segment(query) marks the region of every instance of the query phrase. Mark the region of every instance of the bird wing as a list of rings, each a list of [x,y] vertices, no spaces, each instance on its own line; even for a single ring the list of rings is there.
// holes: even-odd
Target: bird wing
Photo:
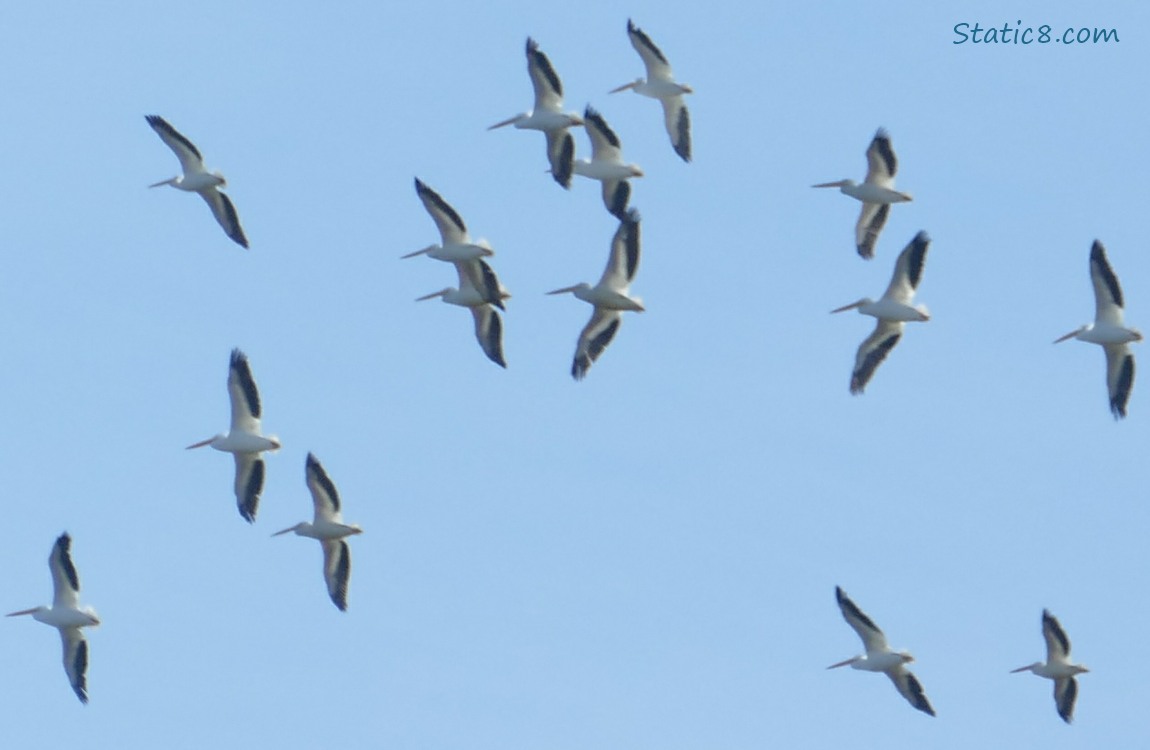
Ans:
[[[908,306],[912,301],[916,290],[921,278],[926,256],[930,243],[930,236],[924,231],[919,231],[900,254],[897,260],[890,284],[884,294],[884,298],[893,300]]]
[[[934,710],[926,696],[921,684],[913,674],[900,665],[899,668],[886,672],[901,695],[915,708],[932,716],[936,715]]]
[[[562,84],[549,59],[539,48],[538,44],[532,39],[528,37],[526,45],[526,52],[529,75],[531,79],[534,91],[535,111],[545,110],[558,112],[562,109],[563,95]]]
[[[865,182],[882,187],[893,188],[895,176],[897,172],[897,159],[893,150],[889,136],[885,129],[880,128],[876,133],[869,146],[866,153],[868,167]]]
[[[598,112],[589,106],[585,108],[584,119],[584,124],[591,141],[592,149],[592,161],[622,162],[621,143],[618,137]]]
[[[64,668],[69,681],[76,695],[82,703],[88,703],[88,697],[86,683],[86,673],[88,666],[88,644],[79,627],[59,629],[62,642],[63,662]]]
[[[1109,263],[1102,243],[1095,239],[1090,256],[1090,273],[1096,301],[1096,321],[1108,323],[1122,327],[1124,299],[1117,277]]]
[[[500,316],[489,304],[485,304],[469,308],[473,314],[476,338],[483,351],[490,360],[502,367],[506,368],[502,345],[502,322]]]
[[[836,599],[845,620],[855,631],[862,640],[867,653],[889,651],[885,635],[871,619],[857,607],[841,588],[836,586]]]
[[[149,115],[145,117],[148,123],[166,145],[175,153],[181,164],[181,168],[185,175],[205,171],[202,156],[194,144],[174,128],[162,117],[155,115]]]
[[[598,285],[625,293],[636,274],[640,257],[640,214],[634,209],[630,209],[624,215],[612,239],[608,261]]]
[[[231,430],[247,432],[258,435],[260,431],[261,407],[259,394],[253,377],[248,359],[244,353],[237,348],[232,351],[229,364],[228,389],[231,408]]]
[[[574,138],[568,129],[552,130],[545,132],[548,156],[551,173],[556,182],[566,189],[570,187],[573,169],[574,147]]]
[[[64,532],[56,541],[49,556],[49,565],[53,580],[54,594],[53,602],[55,607],[77,608],[80,585],[78,575],[71,558],[70,552],[71,536]]]
[[[317,524],[322,520],[337,523],[341,522],[341,506],[338,491],[321,464],[310,451],[306,458],[305,471],[306,483],[313,499],[314,513],[314,519]]]
[[[660,100],[664,111],[665,126],[675,151],[685,162],[691,162],[691,141],[689,113],[682,95]]]
[[[862,393],[877,369],[901,338],[904,324],[900,321],[888,321],[879,319],[875,330],[858,348],[850,385],[850,392],[855,395]]]
[[[604,204],[610,214],[622,220],[626,216],[631,190],[631,186],[629,180],[603,180],[602,185],[602,195]]]
[[[235,476],[234,489],[238,509],[241,516],[250,523],[254,522],[258,510],[258,506],[265,479],[265,463],[259,453],[234,453],[235,469]]]
[[[324,557],[324,577],[327,588],[332,601],[342,612],[347,610],[347,597],[350,572],[350,548],[345,539],[336,540],[321,540]]]
[[[1054,680],[1054,697],[1058,714],[1067,723],[1072,723],[1078,688],[1076,679],[1072,676]]]
[[[452,206],[437,193],[416,177],[415,186],[418,196],[435,223],[444,244],[452,243],[467,244],[468,240],[466,227],[462,219]]]
[[[629,19],[627,30],[631,44],[643,60],[647,73],[647,80],[656,80],[673,81],[673,74],[670,64],[662,52],[651,40],[648,35],[639,28]]]
[[[596,307],[589,322],[580,333],[571,371],[573,379],[581,380],[585,377],[591,366],[611,342],[616,334],[621,323],[622,316],[620,311]]]
[[[1135,371],[1134,357],[1127,344],[1103,344],[1107,365],[1107,383],[1111,411],[1116,419],[1125,417],[1127,412],[1127,404],[1131,394]]]
[[[217,221],[229,238],[246,249],[249,244],[241,225],[235,208],[228,195],[215,187],[197,191],[208,205]]]
[[[887,220],[890,209],[890,204],[880,204],[863,202],[856,228],[856,248],[859,255],[865,259],[873,258],[875,245],[879,235]]]
[[[1068,638],[1057,619],[1045,609],[1042,616],[1042,628],[1047,650],[1047,663],[1064,662],[1068,659],[1071,646]]]

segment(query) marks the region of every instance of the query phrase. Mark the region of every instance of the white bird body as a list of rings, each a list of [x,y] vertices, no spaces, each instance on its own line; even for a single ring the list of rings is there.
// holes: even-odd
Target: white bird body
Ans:
[[[79,604],[79,578],[70,556],[71,537],[66,532],[56,540],[49,558],[49,566],[52,574],[54,590],[53,606],[41,606],[10,613],[6,616],[30,615],[37,621],[59,629],[63,648],[63,663],[70,683],[80,702],[87,703],[86,673],[88,664],[88,646],[80,628],[98,626],[100,621],[94,609]]]
[[[875,330],[860,346],[856,354],[856,362],[852,372],[850,390],[852,394],[861,394],[878,367],[901,338],[905,322],[921,322],[930,320],[929,311],[922,305],[916,306],[912,304],[915,292],[921,278],[930,239],[925,231],[920,231],[899,255],[891,281],[882,297],[877,301],[866,298],[831,311],[837,313],[856,308],[860,313],[878,318]]]
[[[1054,696],[1059,716],[1067,723],[1071,723],[1077,695],[1077,683],[1074,676],[1090,671],[1084,666],[1069,662],[1070,644],[1069,640],[1057,619],[1046,610],[1042,612],[1042,628],[1047,650],[1047,658],[1045,662],[1038,662],[1012,670],[1012,674],[1030,670],[1034,674],[1054,681]]]
[[[439,297],[446,303],[468,308],[473,314],[476,339],[489,359],[502,367],[506,367],[502,349],[502,321],[494,306],[504,309],[503,300],[510,297],[509,293],[504,289],[488,264],[482,260],[469,260],[455,263],[460,284],[458,288],[450,287],[420,297],[415,301],[422,301]]]
[[[437,193],[416,177],[414,183],[418,196],[436,225],[441,237],[441,244],[434,244],[400,257],[409,258],[424,254],[434,259],[446,262],[455,262],[473,260],[494,255],[493,251],[485,240],[471,241],[466,226],[458,212]]]
[[[187,446],[192,449],[208,446],[234,455],[236,467],[234,488],[240,515],[249,522],[254,522],[265,479],[265,467],[261,452],[280,450],[281,444],[276,436],[264,436],[261,431],[261,403],[246,355],[238,349],[233,349],[229,365],[228,387],[231,410],[230,431]]]
[[[868,171],[863,183],[859,184],[850,179],[818,184],[813,186],[819,188],[837,187],[844,194],[861,201],[863,205],[856,227],[856,250],[865,260],[873,257],[875,243],[887,219],[891,203],[913,201],[912,196],[894,189],[898,165],[888,133],[881,127],[876,133],[867,149]]]
[[[830,665],[828,669],[846,666],[865,671],[886,673],[900,693],[914,708],[933,716],[935,712],[916,677],[904,666],[909,663],[915,659],[909,652],[892,650],[887,643],[886,637],[870,618],[859,609],[840,587],[836,587],[836,600],[844,618],[863,642],[867,653]]]
[[[625,215],[612,239],[611,250],[606,268],[599,282],[594,286],[583,283],[547,292],[551,294],[571,293],[576,297],[595,306],[592,317],[580,334],[571,372],[575,380],[581,380],[594,362],[611,342],[622,321],[621,311],[645,311],[641,299],[629,295],[629,287],[637,271],[640,245],[639,214],[632,208]]]
[[[1095,295],[1096,307],[1095,320],[1057,339],[1054,343],[1059,343],[1072,338],[1082,341],[1101,345],[1106,355],[1108,392],[1111,410],[1115,419],[1124,418],[1134,379],[1134,358],[1127,344],[1143,340],[1140,331],[1124,326],[1124,298],[1118,280],[1109,263],[1102,243],[1096,239],[1092,246],[1090,257],[1090,272]]]
[[[589,106],[585,109],[583,121],[592,145],[592,156],[591,160],[575,159],[572,166],[574,173],[601,182],[603,203],[609,212],[621,220],[625,220],[631,189],[629,178],[643,176],[643,170],[636,165],[623,162],[620,139],[597,111]]]
[[[321,465],[312,453],[308,453],[305,468],[306,482],[313,499],[314,513],[312,522],[302,522],[272,535],[277,536],[293,532],[299,536],[320,540],[324,556],[324,579],[333,603],[342,611],[347,610],[347,594],[350,575],[350,549],[344,538],[362,533],[362,529],[357,525],[342,522],[340,498],[334,485]]]
[[[183,174],[148,186],[151,187],[170,186],[180,190],[199,194],[209,206],[217,221],[231,239],[244,248],[249,246],[234,206],[229,197],[217,188],[226,187],[226,180],[220,172],[210,172],[205,168],[201,154],[195,146],[161,117],[149,114],[145,120],[176,155],[180,162]]]
[[[630,42],[643,61],[647,74],[646,78],[638,78],[632,82],[613,89],[610,93],[615,93],[630,89],[640,95],[659,100],[664,110],[664,124],[675,152],[686,162],[691,162],[690,117],[682,95],[693,93],[693,89],[688,85],[676,82],[670,65],[666,57],[650,38],[629,19],[627,29]]]
[[[534,109],[490,126],[489,130],[511,125],[518,129],[526,129],[544,132],[547,138],[547,149],[551,172],[555,180],[565,188],[569,187],[573,168],[574,140],[567,128],[583,125],[583,121],[577,113],[563,111],[563,94],[561,82],[549,60],[533,39],[527,38],[526,50],[529,74],[534,90]]]

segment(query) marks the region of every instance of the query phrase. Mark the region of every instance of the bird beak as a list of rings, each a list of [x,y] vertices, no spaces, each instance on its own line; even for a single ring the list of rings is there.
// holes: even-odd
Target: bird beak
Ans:
[[[545,294],[550,295],[554,295],[571,292],[578,288],[578,286],[570,286],[572,287],[567,287],[548,292]]]
[[[416,301],[423,301],[431,299],[445,295],[447,290],[445,289],[416,298],[415,302]]]
[[[294,526],[280,531],[276,532],[272,535],[273,537],[285,534],[293,531],[298,527]]]
[[[629,89],[633,88],[636,84],[635,82],[631,82],[626,84],[619,86],[609,91],[609,93],[617,93]]]
[[[811,187],[818,188],[841,188],[845,181],[841,180],[840,181],[830,182],[813,185]]]
[[[830,665],[825,669],[832,669],[841,667],[846,666],[856,661],[857,657],[852,657],[852,658]]]
[[[517,115],[512,117],[488,127],[487,130],[492,130],[506,126],[511,124],[517,120],[521,117],[521,115]]]
[[[152,184],[147,187],[152,188],[161,186],[173,184],[176,178],[171,178]]]
[[[14,612],[5,615],[9,617],[34,614],[37,610],[37,608],[28,609]]]
[[[430,246],[402,256],[401,255],[401,259],[405,259],[414,257],[423,254],[427,253],[435,246]]]
[[[188,446],[187,445],[186,449],[193,449],[206,446],[210,444],[215,438],[213,437]]]
[[[863,304],[862,301],[858,301],[833,310],[832,309],[831,314],[838,313],[857,308]]]
[[[1070,332],[1055,340],[1053,343],[1060,343],[1069,339],[1072,338],[1079,333],[1081,329],[1077,329]]]
[[[1031,667],[1031,665],[1025,665],[1027,666],[1020,667],[1016,669],[1010,670],[1010,673],[1017,673],[1029,670]]]

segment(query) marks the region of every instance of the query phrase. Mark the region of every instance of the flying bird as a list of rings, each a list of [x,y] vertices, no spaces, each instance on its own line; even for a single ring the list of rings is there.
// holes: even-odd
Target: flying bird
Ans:
[[[474,319],[476,338],[487,358],[505,369],[506,365],[502,348],[502,321],[493,304],[504,310],[502,300],[510,296],[503,288],[489,265],[482,259],[467,261],[459,261],[455,263],[459,280],[459,288],[450,287],[419,297],[416,302],[439,297],[445,302],[470,309]]]
[[[589,106],[584,111],[584,124],[592,145],[592,160],[577,159],[572,163],[575,174],[601,181],[603,202],[608,212],[625,222],[631,191],[629,178],[643,176],[643,171],[637,165],[623,163],[620,139],[597,111]]]
[[[1038,662],[1012,670],[1013,673],[1029,671],[1036,675],[1054,680],[1054,698],[1059,716],[1067,723],[1072,722],[1078,687],[1075,676],[1089,671],[1085,666],[1069,663],[1070,643],[1068,638],[1057,619],[1044,609],[1042,615],[1042,629],[1047,651],[1047,658],[1045,662]]]
[[[42,606],[10,613],[6,616],[31,615],[35,620],[57,628],[60,634],[63,648],[63,664],[70,684],[81,703],[88,703],[86,676],[88,664],[88,644],[80,628],[100,625],[100,621],[93,608],[79,605],[80,582],[70,554],[71,537],[65,532],[56,540],[49,558],[49,566],[52,574],[54,590],[53,606]]]
[[[183,175],[152,184],[148,187],[168,185],[181,190],[198,193],[207,203],[217,221],[229,238],[244,248],[250,247],[241,225],[235,207],[226,193],[221,192],[218,188],[227,186],[226,178],[219,172],[208,172],[204,165],[202,156],[196,146],[161,117],[156,115],[148,115],[145,120],[179,159]]]
[[[875,330],[859,347],[851,377],[850,390],[853,395],[862,393],[875,371],[901,338],[905,321],[926,321],[931,318],[925,306],[915,306],[911,304],[921,277],[930,239],[925,231],[920,230],[898,257],[891,282],[882,297],[876,302],[867,297],[831,311],[835,313],[857,308],[860,313],[873,316],[878,319]]]
[[[462,219],[455,209],[436,192],[417,178],[414,181],[417,194],[436,225],[441,236],[441,245],[432,244],[422,249],[402,256],[402,258],[410,258],[424,253],[434,259],[449,262],[492,256],[495,252],[482,240],[472,242]]]
[[[1128,343],[1142,340],[1143,336],[1138,330],[1125,327],[1123,321],[1124,298],[1117,278],[1108,262],[1104,247],[1100,241],[1094,240],[1090,256],[1090,273],[1095,295],[1096,311],[1094,323],[1085,325],[1057,339],[1055,344],[1072,338],[1101,345],[1105,352],[1107,364],[1107,379],[1110,407],[1115,420],[1127,416],[1127,405],[1133,385],[1135,369],[1133,355],[1129,349]]]
[[[610,93],[615,93],[630,89],[636,93],[659,100],[663,108],[665,126],[675,152],[686,162],[691,162],[691,142],[689,114],[682,95],[693,93],[691,86],[675,82],[671,67],[666,57],[650,38],[629,19],[627,29],[630,42],[642,59],[647,73],[646,79],[641,78],[613,89]]]
[[[868,168],[864,182],[860,185],[849,179],[819,184],[812,186],[817,188],[838,187],[842,193],[862,201],[863,205],[856,227],[856,245],[858,254],[867,260],[873,258],[875,244],[889,214],[891,203],[913,201],[912,195],[894,190],[894,185],[898,164],[889,136],[881,127],[876,133],[866,152]]]
[[[250,523],[254,522],[265,478],[265,463],[260,454],[265,451],[280,450],[281,444],[277,437],[262,435],[260,426],[261,412],[260,398],[246,355],[238,349],[233,349],[229,363],[228,389],[231,406],[230,431],[187,446],[192,449],[208,446],[234,455],[236,470],[234,488],[240,515]]]
[[[836,599],[844,618],[862,640],[867,653],[830,665],[828,670],[849,665],[855,669],[885,673],[892,681],[899,692],[913,707],[935,717],[935,712],[925,694],[920,682],[904,665],[915,660],[908,651],[894,651],[889,647],[885,636],[875,623],[854,604],[840,587],[836,586]]]
[[[592,365],[612,341],[621,323],[623,310],[641,312],[645,309],[640,298],[630,296],[628,291],[638,269],[640,250],[640,215],[632,208],[625,215],[613,237],[607,266],[598,284],[593,287],[586,282],[548,292],[553,295],[570,292],[576,297],[593,305],[594,309],[590,320],[580,334],[570,374],[577,380],[583,379]]]
[[[305,473],[307,486],[313,498],[314,514],[312,523],[302,522],[272,535],[277,536],[293,532],[297,535],[319,540],[323,549],[324,561],[324,578],[331,599],[338,609],[346,612],[348,587],[350,572],[350,550],[345,538],[363,532],[359,525],[350,525],[342,523],[341,504],[338,492],[328,475],[314,455],[310,453],[306,457]]]
[[[583,125],[583,120],[575,113],[564,113],[562,84],[549,59],[539,48],[538,44],[529,37],[526,44],[527,65],[534,91],[534,109],[530,112],[522,113],[490,126],[488,131],[513,124],[517,129],[530,129],[542,131],[546,137],[547,152],[552,176],[563,188],[570,188],[574,150],[574,140],[567,128]]]

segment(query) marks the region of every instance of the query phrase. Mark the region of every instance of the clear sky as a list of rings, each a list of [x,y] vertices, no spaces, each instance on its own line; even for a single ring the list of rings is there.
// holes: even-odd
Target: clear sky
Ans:
[[[1150,378],[1139,376],[1125,422],[1110,418],[1100,348],[1053,339],[1093,318],[1088,249],[1101,238],[1127,295],[1127,323],[1150,328],[1150,260],[1146,238],[1148,5],[1129,3],[731,3],[236,3],[7,4],[0,14],[0,83],[5,95],[0,452],[7,475],[0,611],[50,602],[47,557],[56,535],[69,530],[84,592],[104,622],[91,632],[90,705],[81,707],[65,681],[56,634],[30,619],[0,620],[4,746],[171,747],[513,749],[842,747],[1133,747],[1150,737],[1145,681]],[[646,301],[580,384],[568,373],[589,305],[543,292],[600,276],[617,222],[603,210],[597,185],[578,177],[568,193],[549,179],[541,134],[485,127],[531,106],[523,45],[533,35],[563,78],[569,108],[598,107],[644,172],[631,199],[642,214],[642,261],[632,290]],[[482,356],[466,310],[413,298],[456,282],[450,265],[399,256],[438,239],[411,185],[416,175],[442,194],[498,252],[491,262],[509,291],[503,371]],[[234,506],[231,457],[183,447],[227,428],[226,364],[233,346],[247,352],[264,400],[264,429],[280,437],[256,524],[244,524]],[[912,325],[861,397],[848,393],[850,366],[873,320],[828,310],[885,289],[898,251],[922,228],[933,237],[918,297],[934,318]],[[345,520],[359,524],[347,614],[327,600],[315,541],[269,535],[312,514],[302,467],[313,450],[343,495]],[[895,206],[870,263],[853,250],[857,201],[810,184],[865,174],[864,148],[879,125],[889,129],[912,203]],[[643,73],[624,31],[629,16],[662,47],[691,95],[695,162],[684,165],[670,148],[655,101],[606,91]],[[145,186],[178,173],[178,163],[143,118],[163,115],[225,173],[252,249],[228,241],[198,197]],[[916,713],[882,676],[824,667],[862,650],[833,601],[838,584],[904,649],[939,716]],[[1039,621],[1044,606],[1060,618],[1085,665],[1074,727],[1056,718],[1049,681],[1007,671],[1044,657]],[[1111,44],[956,44],[955,24],[1016,28],[1116,28]]]

